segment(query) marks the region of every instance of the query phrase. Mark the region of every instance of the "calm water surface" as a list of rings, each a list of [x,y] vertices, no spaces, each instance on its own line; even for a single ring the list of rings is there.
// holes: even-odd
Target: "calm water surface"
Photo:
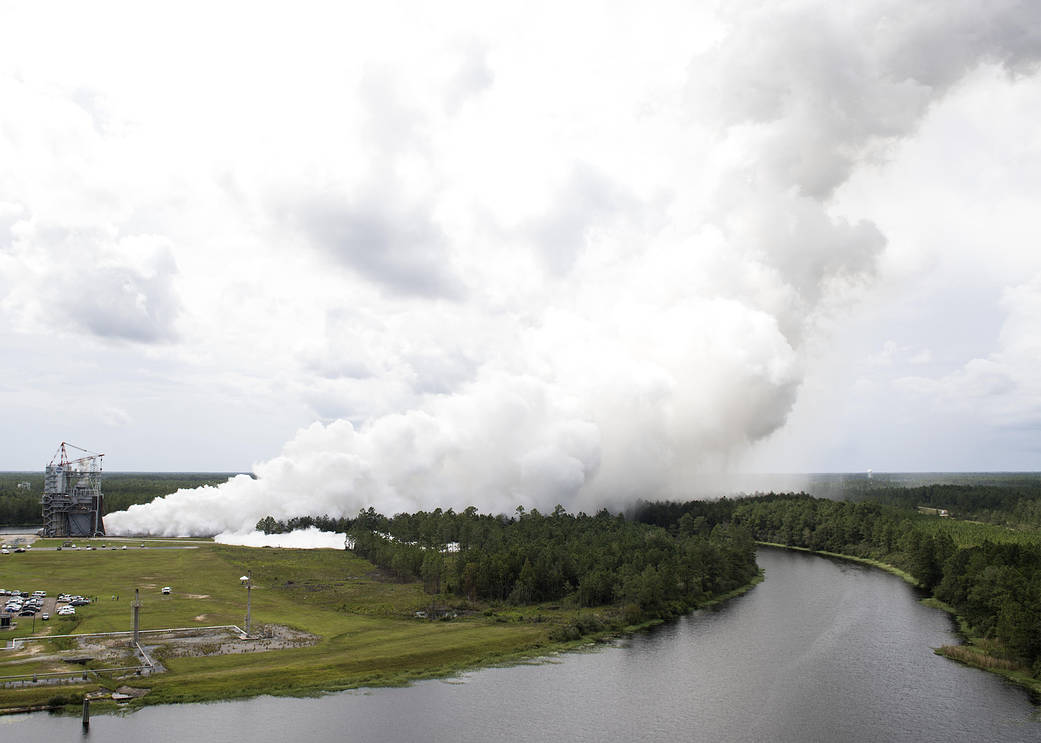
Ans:
[[[997,677],[957,665],[932,653],[930,648],[955,640],[947,616],[920,605],[911,588],[893,576],[852,563],[764,548],[758,559],[767,574],[766,582],[717,611],[696,613],[675,623],[592,652],[567,654],[547,663],[481,670],[451,680],[423,682],[409,688],[346,692],[315,699],[261,698],[247,701],[148,708],[127,716],[95,716],[85,735],[77,719],[43,714],[0,717],[0,741],[219,741],[337,743],[357,741],[790,741],[794,742],[883,741],[1041,741],[1041,717],[1024,692]]]

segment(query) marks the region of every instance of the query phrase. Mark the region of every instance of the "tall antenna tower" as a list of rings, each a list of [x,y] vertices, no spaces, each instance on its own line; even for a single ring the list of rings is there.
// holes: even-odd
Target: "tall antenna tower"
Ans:
[[[106,535],[103,520],[103,497],[101,489],[102,454],[91,452],[63,441],[51,461],[45,468],[43,495],[41,499],[44,525],[43,533],[44,537],[89,537]],[[68,449],[73,449],[86,455],[76,459],[69,459]]]

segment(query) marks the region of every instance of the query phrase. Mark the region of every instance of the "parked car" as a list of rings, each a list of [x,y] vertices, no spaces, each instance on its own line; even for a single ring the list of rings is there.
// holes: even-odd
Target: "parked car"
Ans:
[[[170,586],[166,586],[162,588],[162,594],[167,595],[172,593],[172,589]]]
[[[43,612],[40,619],[45,621],[50,619],[50,617],[49,613]]]

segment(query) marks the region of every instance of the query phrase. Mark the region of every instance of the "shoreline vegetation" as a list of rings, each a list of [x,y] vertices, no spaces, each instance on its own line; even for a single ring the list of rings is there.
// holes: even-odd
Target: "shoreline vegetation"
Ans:
[[[306,696],[362,687],[395,686],[480,668],[530,662],[640,631],[694,610],[707,609],[752,589],[763,577],[754,560],[754,545],[748,534],[727,528],[712,535],[677,538],[660,529],[604,514],[571,516],[560,511],[553,517],[534,513],[486,524],[492,542],[529,550],[512,556],[520,566],[513,585],[480,582],[482,562],[508,570],[511,560],[487,548],[482,558],[465,550],[433,550],[446,572],[428,568],[419,580],[346,551],[240,547],[193,541],[190,549],[169,549],[173,540],[134,540],[125,544],[111,539],[77,540],[77,549],[54,550],[63,540],[38,540],[28,553],[6,556],[4,582],[21,590],[46,590],[51,597],[65,590],[97,598],[74,616],[35,622],[35,636],[128,631],[133,588],[142,589],[141,628],[243,625],[246,594],[239,578],[252,570],[252,616],[254,635],[271,636],[273,630],[314,640],[266,652],[221,651],[226,641],[198,637],[190,643],[153,639],[142,643],[166,671],[149,675],[115,675],[103,669],[133,662],[128,639],[109,645],[107,659],[98,655],[97,641],[90,647],[69,639],[27,643],[18,650],[0,650],[0,676],[23,676],[16,689],[0,678],[0,713],[49,709],[77,713],[85,695],[91,695],[94,713],[158,704],[224,700],[265,695]],[[565,595],[543,595],[536,563],[563,568]],[[540,549],[553,556],[553,539],[536,537],[557,531],[570,545],[575,576],[567,575],[568,562],[539,560]],[[610,603],[591,603],[603,595],[582,584],[588,573],[608,582]],[[147,693],[122,704],[104,698],[123,685]],[[472,582],[455,584],[450,568],[464,557],[472,575]],[[18,629],[0,634],[0,643],[31,634],[33,622],[20,617]],[[77,682],[58,685],[47,682],[45,674],[71,670]],[[495,593],[490,599],[472,595],[482,587]],[[516,583],[528,577],[532,583],[518,592]],[[89,683],[78,680],[81,670],[92,674]],[[173,593],[165,596],[159,588],[170,585]],[[677,594],[664,590],[674,582]]]
[[[814,549],[780,543],[764,541],[756,541],[757,545],[807,553],[846,560],[874,567],[894,575],[915,587],[920,587],[918,581],[910,574],[893,565],[878,560],[840,553]],[[929,605],[940,609],[933,598],[934,603]],[[945,610],[953,612],[951,608],[946,606]],[[923,599],[923,603],[930,600],[931,599]]]
[[[1035,704],[1041,704],[1041,680],[1032,676],[1029,666],[1001,657],[1002,648],[986,638],[973,635],[965,619],[951,606],[931,596],[920,599],[922,604],[949,614],[958,627],[957,631],[964,644],[957,645],[944,645],[933,649],[934,653],[972,668],[996,674],[1027,690]],[[845,554],[771,542],[757,541],[760,546],[797,551],[861,563],[895,575],[916,588],[921,588],[920,584],[913,576],[897,567],[877,560]]]
[[[1041,551],[1041,476],[1036,474],[1006,479],[989,476],[979,484],[968,483],[899,487],[862,481],[844,492],[845,500],[831,500],[800,493],[760,494],[710,501],[640,503],[635,517],[647,523],[666,525],[727,522],[749,530],[759,543],[863,562],[888,571],[917,586],[927,596],[926,603],[954,615],[964,644],[934,649],[938,654],[979,669],[994,672],[1026,689],[1034,703],[1041,703]]]

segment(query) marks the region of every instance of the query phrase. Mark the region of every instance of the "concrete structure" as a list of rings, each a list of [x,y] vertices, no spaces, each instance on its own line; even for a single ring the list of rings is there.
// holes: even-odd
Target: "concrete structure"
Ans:
[[[43,537],[89,537],[106,535],[103,520],[103,497],[100,486],[102,454],[95,454],[63,442],[45,470],[43,494],[41,500],[43,511]],[[88,455],[71,461],[68,456],[68,448],[76,449]]]
[[[139,595],[139,589],[135,589],[135,597],[132,605],[133,625],[133,643],[135,646],[139,644],[139,613],[141,605]]]

